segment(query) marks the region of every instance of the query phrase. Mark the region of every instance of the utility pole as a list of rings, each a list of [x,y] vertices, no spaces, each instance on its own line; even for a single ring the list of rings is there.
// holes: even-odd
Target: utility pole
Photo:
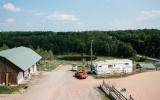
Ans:
[[[92,62],[93,52],[92,48],[93,42],[93,40],[91,40],[91,67],[90,65],[91,69],[91,73],[92,71]]]

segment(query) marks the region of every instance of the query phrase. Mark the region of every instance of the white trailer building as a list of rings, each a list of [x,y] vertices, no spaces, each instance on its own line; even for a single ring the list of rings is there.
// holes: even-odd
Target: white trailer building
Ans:
[[[93,72],[94,70],[96,74],[106,74],[121,73],[132,73],[133,69],[133,65],[132,60],[126,59],[112,59],[114,60],[109,60],[101,61],[93,62]]]

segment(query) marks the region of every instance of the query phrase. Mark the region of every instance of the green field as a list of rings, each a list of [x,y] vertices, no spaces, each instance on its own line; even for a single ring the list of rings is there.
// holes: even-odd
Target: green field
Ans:
[[[53,70],[60,65],[69,65],[76,64],[82,66],[84,62],[86,64],[91,62],[89,61],[85,61],[81,60],[77,61],[71,60],[64,60],[57,59],[53,60],[49,61],[51,60],[43,60],[41,61],[37,64],[39,72],[40,71],[49,71]],[[113,59],[116,57],[110,57],[106,56],[108,57],[102,56],[98,56],[100,57],[96,57],[98,58],[94,61],[103,61],[109,59]],[[81,69],[80,67],[79,69]]]
[[[38,66],[38,70],[41,71],[49,71],[53,70],[60,65],[70,65],[74,63],[74,64],[81,65],[82,63],[82,61],[73,61],[59,60],[53,60],[51,61],[42,61],[36,66]]]
[[[12,86],[8,87],[10,86],[0,86],[0,94],[10,94],[19,90],[25,87],[27,85],[25,84],[20,84],[22,85]]]

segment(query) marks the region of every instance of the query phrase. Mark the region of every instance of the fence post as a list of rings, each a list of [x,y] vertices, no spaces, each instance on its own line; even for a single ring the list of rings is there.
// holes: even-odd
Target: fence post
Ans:
[[[103,81],[103,86],[104,84],[104,79]]]
[[[5,85],[8,86],[8,73],[6,73],[5,77],[6,75],[5,79],[6,77],[6,81]]]

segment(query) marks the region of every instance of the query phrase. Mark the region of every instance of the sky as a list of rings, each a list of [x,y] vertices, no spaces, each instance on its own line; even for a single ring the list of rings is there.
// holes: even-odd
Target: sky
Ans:
[[[137,29],[152,28],[156,29],[160,29],[160,0],[0,0],[0,31],[57,31],[77,31],[100,30],[120,30]]]

